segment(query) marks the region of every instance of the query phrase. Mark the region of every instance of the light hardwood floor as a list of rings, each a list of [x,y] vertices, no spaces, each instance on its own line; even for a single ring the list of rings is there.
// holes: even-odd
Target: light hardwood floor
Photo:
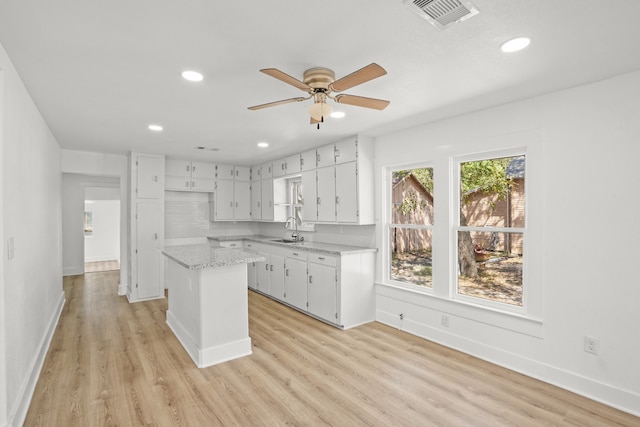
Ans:
[[[565,426],[639,426],[640,419],[577,395],[416,337],[379,323],[372,323],[346,331],[337,330],[250,291],[250,332],[253,342],[253,355],[205,369],[197,369],[165,323],[166,299],[129,304],[125,297],[116,296],[119,271],[65,277],[64,284],[67,301],[45,362],[26,420],[25,426],[277,426],[533,426],[546,425]]]

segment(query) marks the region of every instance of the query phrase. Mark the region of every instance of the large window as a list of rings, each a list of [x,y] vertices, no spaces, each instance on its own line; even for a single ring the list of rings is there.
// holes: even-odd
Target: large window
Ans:
[[[389,228],[390,280],[432,288],[432,235],[434,211],[433,186],[433,169],[426,167],[393,171],[391,179],[391,221]]]
[[[456,296],[460,298],[471,298],[475,302],[503,305],[503,308],[516,309],[523,306],[524,300],[523,260],[525,233],[525,156],[495,157],[464,161],[460,161],[456,164],[458,171],[458,223],[455,227],[455,237],[457,248],[457,279]]]

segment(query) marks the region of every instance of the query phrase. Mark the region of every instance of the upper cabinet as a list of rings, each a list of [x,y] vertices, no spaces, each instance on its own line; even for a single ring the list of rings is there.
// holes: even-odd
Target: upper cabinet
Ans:
[[[280,177],[295,174],[301,172],[301,159],[300,154],[296,154],[277,161],[273,163],[273,177]]]
[[[317,169],[316,168],[316,148],[305,152],[300,155],[301,159],[300,164],[301,162],[301,171],[303,172]]]
[[[164,156],[133,153],[132,158],[135,168],[135,196],[140,199],[162,199],[164,196]]]
[[[249,167],[241,166],[226,165],[222,164],[216,164],[215,167],[215,177],[218,179],[234,179],[240,181],[249,181],[251,178],[251,170]]]
[[[191,191],[210,192],[214,191],[215,175],[215,165],[211,163],[171,159],[167,159],[165,163],[165,189],[177,191]]]

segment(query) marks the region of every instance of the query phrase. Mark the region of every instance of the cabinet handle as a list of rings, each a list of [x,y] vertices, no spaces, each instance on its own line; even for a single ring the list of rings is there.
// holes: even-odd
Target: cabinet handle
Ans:
[[[158,176],[156,175],[157,176],[153,176],[153,180],[154,182],[158,182]]]
[[[339,196],[336,196],[336,204],[339,204]]]
[[[190,171],[190,166],[188,165],[186,165],[186,171]]]
[[[261,207],[261,202],[257,202],[257,207]]]
[[[239,172],[237,169],[235,172],[235,173],[236,178],[239,174]]]
[[[291,253],[295,256],[299,256],[299,254],[294,252],[295,253]]]
[[[192,172],[195,172],[196,168],[196,166],[192,166],[191,169]]]
[[[189,181],[186,181],[185,184],[186,187],[189,188]]]
[[[286,269],[285,272],[285,276],[287,276],[288,278],[289,274],[289,269]]]
[[[311,274],[309,277],[309,282],[310,284],[313,283]]]
[[[335,156],[336,158],[340,157],[340,150],[336,148],[335,151]]]
[[[233,202],[230,202],[230,207],[233,208]]]
[[[316,156],[316,162],[319,163],[320,163],[320,153],[317,153]]]
[[[238,206],[238,202],[236,202],[236,209]]]
[[[270,270],[269,271],[273,272],[273,265],[270,265]]]
[[[269,271],[269,264],[265,264],[265,270],[268,271]]]
[[[196,183],[195,181],[191,181],[191,187],[194,188],[195,188],[196,184]]]
[[[319,260],[325,260],[325,257],[318,257]]]
[[[319,196],[317,199],[317,204],[320,205],[321,203],[321,199]]]
[[[157,240],[158,240],[158,233],[154,233],[154,239]]]

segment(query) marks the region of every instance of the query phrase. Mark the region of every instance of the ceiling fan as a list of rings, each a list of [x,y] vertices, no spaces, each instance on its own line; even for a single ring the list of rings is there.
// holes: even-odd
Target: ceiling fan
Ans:
[[[314,102],[309,109],[312,124],[321,123],[332,111],[331,107],[326,103],[327,99],[331,99],[338,103],[380,110],[387,107],[390,101],[338,93],[371,80],[385,75],[386,71],[376,63],[372,63],[342,78],[335,80],[335,73],[330,69],[322,67],[311,68],[305,71],[301,81],[275,68],[267,68],[260,71],[308,93],[310,96],[291,98],[259,105],[248,107],[249,110],[256,110],[294,102],[298,102],[313,98]]]

